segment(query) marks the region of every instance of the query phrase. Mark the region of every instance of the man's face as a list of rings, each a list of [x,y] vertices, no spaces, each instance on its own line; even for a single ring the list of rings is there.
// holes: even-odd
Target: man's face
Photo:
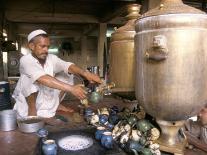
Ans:
[[[203,125],[207,125],[207,108],[204,108],[200,111],[199,116],[200,120],[202,124]]]
[[[35,38],[33,42],[29,43],[29,46],[32,51],[32,54],[38,58],[38,59],[42,60],[46,60],[46,58],[48,54],[48,49],[50,45],[50,41],[48,37],[45,37],[39,36]]]

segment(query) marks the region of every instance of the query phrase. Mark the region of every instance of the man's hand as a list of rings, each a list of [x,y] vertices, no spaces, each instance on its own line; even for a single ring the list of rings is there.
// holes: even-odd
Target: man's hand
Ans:
[[[202,150],[203,151],[207,152],[207,147],[206,143],[203,142],[199,139],[190,133],[191,132],[185,131],[185,134],[187,138],[188,143],[190,143],[191,144],[197,148]]]
[[[86,98],[86,94],[88,93],[84,90],[84,85],[80,84],[72,86],[72,88],[70,92],[79,99],[81,100]]]
[[[85,71],[84,73],[84,77],[89,81],[92,83],[96,82],[101,84],[102,82],[102,81],[99,76],[88,71]]]

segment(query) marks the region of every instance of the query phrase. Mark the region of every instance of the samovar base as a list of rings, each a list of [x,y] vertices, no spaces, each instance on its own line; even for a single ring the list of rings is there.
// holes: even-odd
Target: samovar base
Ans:
[[[156,120],[159,125],[161,129],[161,135],[157,142],[160,146],[160,150],[163,151],[175,154],[183,155],[184,153],[185,147],[187,142],[185,138],[184,138],[179,134],[179,130],[182,126],[183,127],[185,121],[176,121],[170,122],[172,121],[167,121],[156,119],[158,120]]]

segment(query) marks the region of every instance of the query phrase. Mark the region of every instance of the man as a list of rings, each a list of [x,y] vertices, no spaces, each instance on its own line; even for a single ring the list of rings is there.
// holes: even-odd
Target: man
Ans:
[[[28,35],[28,45],[32,53],[24,56],[20,59],[20,78],[15,89],[13,96],[16,102],[14,108],[18,113],[21,117],[30,116],[39,116],[49,118],[55,115],[56,110],[60,110],[69,111],[64,107],[60,104],[61,99],[65,91],[71,93],[79,99],[83,99],[86,98],[86,93],[82,85],[70,85],[68,79],[63,77],[61,78],[56,78],[55,75],[61,72],[68,75],[66,77],[70,74],[74,74],[79,75],[85,78],[91,82],[101,83],[101,80],[98,76],[87,71],[85,71],[78,67],[74,64],[69,62],[65,62],[56,56],[48,53],[48,49],[50,45],[50,41],[48,36],[46,32],[42,30],[35,30]]]
[[[187,131],[185,131],[185,133],[187,137],[188,143],[203,151],[207,153],[207,103],[204,108],[202,108],[198,115],[198,121],[192,122],[194,121],[189,120],[186,122],[185,127]]]

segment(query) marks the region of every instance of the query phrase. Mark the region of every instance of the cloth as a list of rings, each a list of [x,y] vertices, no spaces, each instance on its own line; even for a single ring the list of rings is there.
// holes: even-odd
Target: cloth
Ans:
[[[199,121],[186,120],[188,121],[185,123],[185,127],[187,131],[188,131],[193,135],[199,139],[203,142],[207,144],[207,126],[202,126]]]
[[[43,117],[52,117],[54,116],[60,101],[59,102],[59,98],[60,90],[54,89],[37,83],[36,80],[40,77],[44,75],[49,75],[53,77],[56,77],[57,79],[69,84],[73,84],[73,78],[72,76],[68,74],[68,70],[69,66],[73,63],[67,62],[66,62],[57,57],[57,56],[49,54],[47,57],[44,67],[42,67],[38,60],[34,58],[31,54],[27,54],[29,55],[23,56],[20,60],[20,79],[19,79],[16,87],[12,96],[15,100],[16,102],[14,106],[14,110],[17,110],[18,114],[22,117],[28,116],[28,105],[26,101],[26,97],[35,92],[38,92],[36,103],[37,115]]]

